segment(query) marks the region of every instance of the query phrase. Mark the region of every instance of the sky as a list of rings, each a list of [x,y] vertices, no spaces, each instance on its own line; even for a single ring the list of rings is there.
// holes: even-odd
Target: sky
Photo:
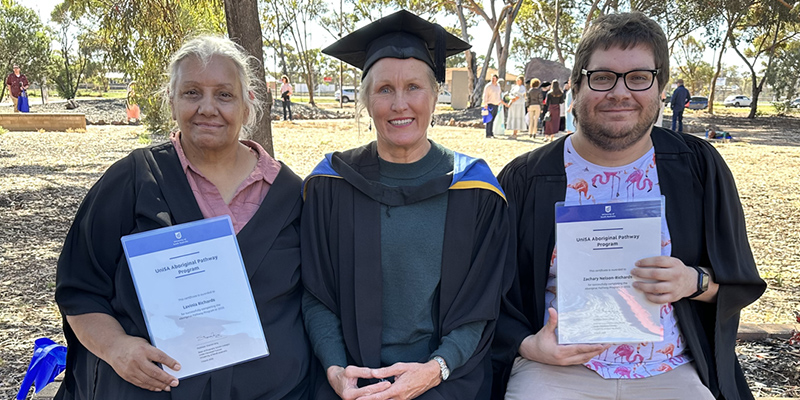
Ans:
[[[485,23],[482,20],[479,25],[471,30],[473,50],[481,57],[488,47],[491,32]],[[50,13],[61,0],[21,0],[21,4],[36,11],[43,21],[49,21]],[[335,39],[322,28],[309,26],[311,33],[309,37],[310,44],[312,48],[323,48],[332,43]],[[736,65],[743,69],[744,65],[740,58],[732,51],[727,50],[722,63],[726,65]],[[512,74],[524,72],[524,65],[517,65],[513,59],[509,58],[509,64],[507,71]],[[704,60],[712,64],[716,63],[713,50],[709,48],[704,55]],[[454,26],[458,23],[455,16],[445,18],[443,25]],[[338,9],[339,4],[339,0],[326,0],[332,9]],[[265,60],[268,69],[273,61],[272,56]],[[365,20],[360,22],[356,27],[360,27],[370,22]],[[671,64],[675,65],[675,60],[673,59]]]

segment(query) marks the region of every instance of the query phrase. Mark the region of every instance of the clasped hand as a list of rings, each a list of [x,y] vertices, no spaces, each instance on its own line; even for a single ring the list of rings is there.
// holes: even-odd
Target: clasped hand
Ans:
[[[399,400],[414,399],[440,383],[440,369],[437,361],[430,361],[426,363],[397,363],[387,367],[375,369],[352,366],[343,367],[339,366],[329,366],[327,373],[329,382],[338,395],[345,400],[383,400],[388,399]],[[394,382],[383,381],[359,388],[357,384],[358,379],[385,379],[394,377]]]

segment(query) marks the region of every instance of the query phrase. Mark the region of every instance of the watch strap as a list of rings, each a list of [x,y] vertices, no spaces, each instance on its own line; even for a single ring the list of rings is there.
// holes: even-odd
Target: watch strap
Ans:
[[[704,276],[706,280],[708,275],[708,274],[699,267],[697,266],[689,266],[696,270],[698,274],[696,289],[694,293],[686,298],[690,299],[694,298],[706,292],[708,286],[703,284]]]
[[[450,372],[449,368],[446,363],[444,359],[440,356],[434,356],[432,359],[436,361],[439,365],[440,369],[440,377],[442,381],[446,381],[449,378]]]

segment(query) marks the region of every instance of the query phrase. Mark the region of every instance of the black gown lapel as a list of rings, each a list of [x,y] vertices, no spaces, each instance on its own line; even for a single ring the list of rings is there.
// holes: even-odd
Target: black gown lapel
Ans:
[[[270,250],[282,230],[299,211],[301,204],[300,195],[302,180],[281,162],[281,170],[275,179],[261,205],[255,214],[242,229],[237,236],[240,248],[245,249],[242,253],[249,279],[253,276]]]
[[[380,217],[380,204],[372,200],[358,190],[352,189],[353,193],[353,204],[354,220],[353,241],[354,263],[353,268],[354,316],[357,339],[362,365],[366,367],[377,368],[381,366],[380,358],[382,343],[382,287]]]
[[[155,165],[151,165],[151,170],[163,194],[173,220],[175,224],[179,224],[203,219],[202,213],[196,201],[175,149],[171,142],[152,148],[153,161]]]

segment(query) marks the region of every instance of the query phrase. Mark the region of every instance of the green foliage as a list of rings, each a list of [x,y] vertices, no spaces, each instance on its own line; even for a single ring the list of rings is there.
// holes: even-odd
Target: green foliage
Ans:
[[[52,62],[49,72],[55,83],[57,94],[66,99],[74,99],[89,63],[90,53],[90,48],[84,45],[86,38],[92,36],[84,31],[79,34],[77,40],[74,36],[75,31],[81,31],[83,28],[74,14],[69,9],[67,3],[61,3],[55,7],[51,15],[51,20],[59,25],[58,38],[61,48],[51,57]]]
[[[781,46],[776,57],[776,61],[773,68],[767,76],[767,82],[774,88],[776,97],[780,99],[785,98],[792,99],[800,90],[800,58],[800,40],[793,40]]]
[[[790,100],[786,100],[784,101],[776,101],[772,103],[772,104],[776,111],[778,115],[785,115],[791,110],[789,106],[790,104]]]
[[[527,63],[530,59],[536,57],[551,60],[558,60],[555,45],[553,31],[555,24],[556,9],[554,2],[538,1],[527,1],[522,4],[515,22],[521,34],[513,39],[510,57],[523,64]],[[583,27],[580,23],[580,12],[575,1],[567,0],[559,2],[561,13],[559,20],[559,44],[563,55],[566,60],[572,57],[582,34]]]
[[[150,135],[147,131],[142,131],[138,133],[137,138],[137,142],[143,145],[150,145],[152,142]]]
[[[167,110],[162,107],[158,92],[164,85],[170,56],[181,46],[185,39],[203,33],[225,33],[224,7],[222,0],[144,0],[130,1],[70,0],[70,10],[90,20],[97,27],[96,31],[103,45],[109,63],[121,72],[125,73],[137,81],[137,94],[135,100],[142,110],[144,123],[153,134],[163,134],[171,129],[171,119]]]
[[[689,36],[679,41],[679,46],[677,50],[673,55],[677,59],[678,63],[673,69],[675,78],[682,78],[690,92],[698,95],[706,93],[714,74],[714,70],[711,64],[703,60],[703,56],[705,49],[704,43],[691,36]]]
[[[0,127],[0,135],[4,134],[9,132],[9,131],[1,126]]]
[[[20,5],[14,0],[0,0],[0,51],[0,75],[4,78],[6,73],[11,73],[12,63],[18,63],[30,82],[41,82],[46,73],[47,67],[50,63],[50,44],[52,40],[52,33],[51,29],[43,25],[35,11]],[[5,94],[5,84],[0,92]]]

